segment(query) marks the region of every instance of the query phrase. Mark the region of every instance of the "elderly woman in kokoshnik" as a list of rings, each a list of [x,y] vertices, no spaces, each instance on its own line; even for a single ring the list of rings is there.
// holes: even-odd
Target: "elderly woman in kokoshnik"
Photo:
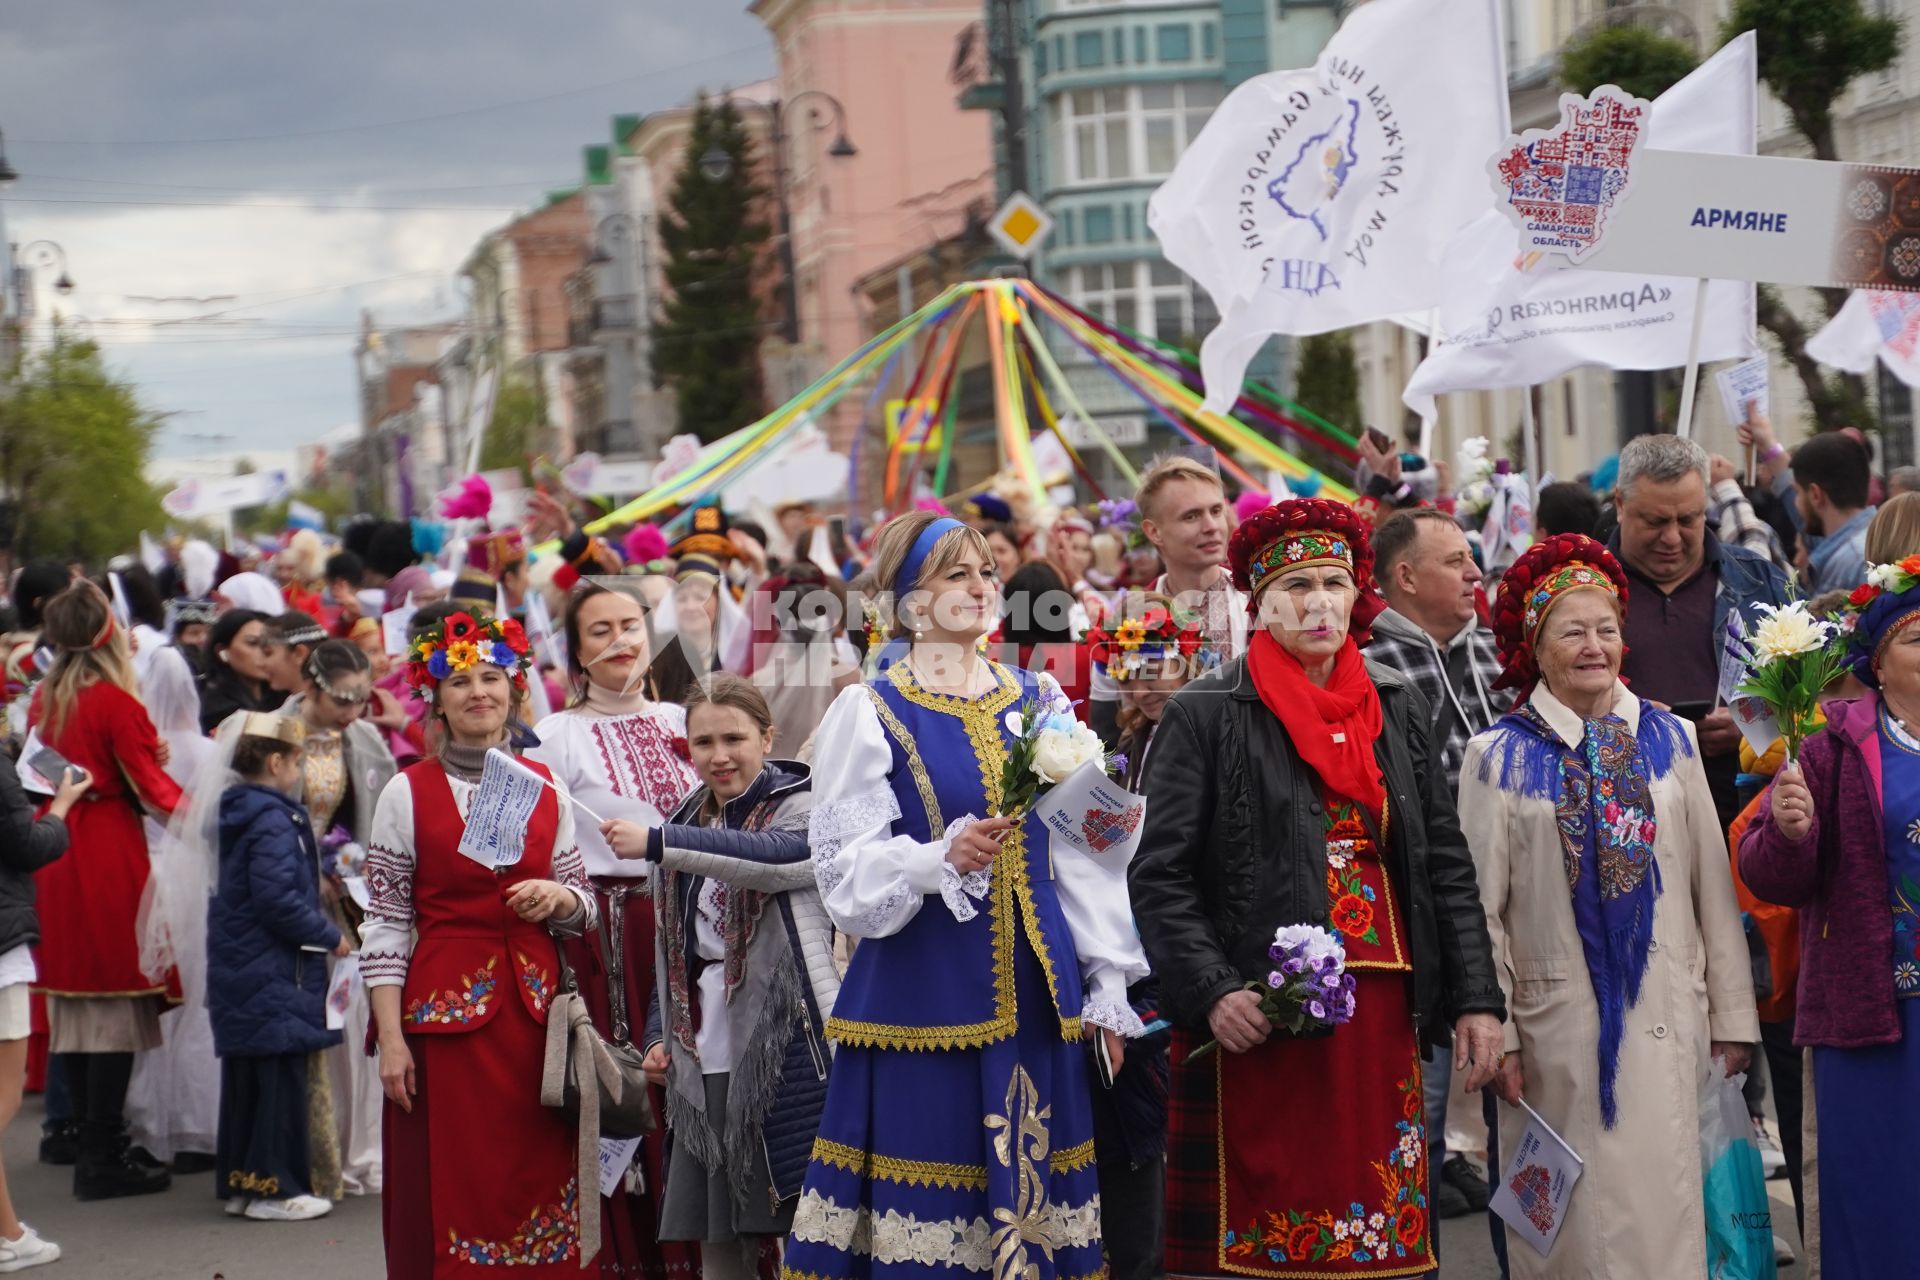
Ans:
[[[998,619],[993,555],[982,535],[953,519],[915,511],[888,524],[877,538],[873,571],[893,594],[893,639],[879,656],[886,669],[869,685],[842,691],[816,733],[814,800],[808,837],[823,901],[835,925],[859,940],[826,1029],[837,1046],[822,1119],[784,1256],[785,1275],[826,1278],[987,1275],[999,1280],[1068,1280],[1102,1271],[1100,1212],[1082,1039],[1098,1034],[1124,1071],[1123,1037],[1144,1031],[1125,990],[1147,970],[1128,911],[1124,859],[1090,857],[1050,838],[1037,815],[997,816],[1014,729],[1008,717],[1045,699],[1066,707],[1053,681],[992,662],[979,647]]]
[[[1514,1105],[1523,1097],[1581,1158],[1586,1169],[1549,1258],[1523,1245],[1507,1250],[1514,1277],[1672,1276],[1705,1274],[1696,1097],[1708,1070],[1743,1071],[1759,1035],[1749,963],[1724,846],[1692,724],[1633,695],[1619,679],[1627,585],[1623,568],[1601,544],[1583,535],[1562,533],[1533,546],[1505,573],[1492,616],[1505,671],[1495,687],[1518,689],[1516,708],[1470,742],[1461,771],[1460,808],[1510,1009],[1499,1081],[1499,1132],[1516,1137],[1527,1119]]]
[[[1166,1271],[1189,1276],[1419,1276],[1436,1268],[1422,1105],[1422,1053],[1452,1037],[1456,1068],[1473,1088],[1493,1078],[1503,1006],[1468,850],[1462,838],[1421,697],[1399,674],[1365,661],[1358,646],[1381,604],[1373,590],[1366,520],[1345,504],[1310,499],[1282,501],[1243,522],[1228,546],[1236,586],[1251,594],[1257,623],[1246,655],[1178,691],[1162,713],[1142,785],[1150,797],[1143,839],[1130,872],[1135,915],[1160,984],[1163,1012],[1173,1023]],[[1276,968],[1277,930],[1328,929],[1343,943],[1352,1012],[1324,1007],[1295,1032],[1273,1026],[1256,991]],[[1193,1056],[1211,1038],[1222,1051]]]
[[[1808,1237],[1816,1237],[1823,1275],[1845,1279],[1914,1274],[1914,1247],[1901,1225],[1911,1213],[1912,1176],[1901,1158],[1920,1140],[1920,554],[1873,568],[1851,599],[1855,614],[1849,642],[1850,671],[1867,688],[1862,697],[1826,702],[1826,727],[1804,740],[1797,763],[1782,767],[1740,844],[1741,872],[1749,889],[1764,900],[1801,909],[1801,963],[1794,1042],[1810,1050],[1811,1128],[1818,1136],[1818,1195],[1807,1195]]]

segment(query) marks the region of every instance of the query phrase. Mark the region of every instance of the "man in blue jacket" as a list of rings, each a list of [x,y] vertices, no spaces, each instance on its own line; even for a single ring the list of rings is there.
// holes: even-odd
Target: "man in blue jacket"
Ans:
[[[1729,613],[1739,607],[1750,625],[1758,620],[1756,605],[1782,605],[1788,596],[1785,576],[1771,561],[1750,551],[1720,542],[1708,528],[1709,457],[1699,443],[1669,435],[1644,435],[1631,440],[1622,452],[1615,500],[1619,525],[1610,545],[1626,570],[1630,586],[1624,633],[1628,651],[1620,672],[1637,696],[1663,703],[1697,724],[1704,765],[1723,830],[1737,815],[1738,729],[1718,697],[1720,661]]]

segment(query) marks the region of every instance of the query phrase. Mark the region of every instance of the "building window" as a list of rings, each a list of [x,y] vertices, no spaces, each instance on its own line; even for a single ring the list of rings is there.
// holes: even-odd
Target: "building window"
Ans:
[[[1104,42],[1100,32],[1081,32],[1074,37],[1075,67],[1085,68],[1104,66],[1105,58]]]
[[[1162,62],[1181,62],[1190,61],[1192,57],[1192,43],[1191,28],[1184,25],[1162,25],[1156,28],[1155,39],[1157,59]]]
[[[1218,323],[1218,315],[1208,295],[1171,264],[1158,259],[1068,269],[1063,278],[1066,296],[1076,305],[1104,321],[1169,344],[1204,336]]]
[[[1224,94],[1217,80],[1197,80],[1069,91],[1051,96],[1049,108],[1058,186],[1166,176],[1171,173],[1181,154],[1199,133]]]

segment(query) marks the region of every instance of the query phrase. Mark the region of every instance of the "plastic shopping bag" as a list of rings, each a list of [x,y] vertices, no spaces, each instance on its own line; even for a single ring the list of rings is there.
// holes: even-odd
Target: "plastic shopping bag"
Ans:
[[[1742,1092],[1745,1075],[1726,1076],[1718,1059],[1711,1062],[1699,1093],[1700,1143],[1705,1203],[1707,1272],[1708,1280],[1773,1280],[1776,1276],[1770,1203],[1760,1155]]]

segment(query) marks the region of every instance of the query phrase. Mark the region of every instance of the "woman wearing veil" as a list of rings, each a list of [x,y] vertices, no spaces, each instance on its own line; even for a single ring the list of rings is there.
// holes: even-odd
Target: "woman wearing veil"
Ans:
[[[212,1168],[219,1108],[219,1072],[205,999],[206,955],[204,896],[212,890],[210,872],[191,865],[214,854],[176,837],[185,827],[187,807],[166,827],[149,817],[146,824],[152,871],[141,905],[141,962],[145,973],[176,973],[182,1001],[161,1016],[161,1045],[137,1055],[127,1101],[128,1124],[136,1142],[183,1174]],[[165,771],[189,798],[201,783],[211,786],[214,805],[225,784],[225,768],[208,768],[218,755],[216,745],[200,731],[200,696],[194,667],[181,647],[168,643],[154,652],[140,679],[140,695],[162,743],[169,749]]]

